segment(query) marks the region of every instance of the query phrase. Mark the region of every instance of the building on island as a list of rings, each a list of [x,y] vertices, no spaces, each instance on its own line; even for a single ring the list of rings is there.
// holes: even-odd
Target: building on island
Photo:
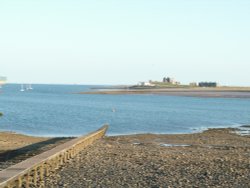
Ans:
[[[188,85],[192,87],[197,87],[197,83],[196,82],[192,82]]]
[[[150,81],[148,82],[140,82],[139,81],[138,86],[155,86],[155,84],[154,84]]]
[[[199,87],[217,87],[218,85],[218,83],[214,82],[199,82],[198,86],[199,84]]]
[[[173,85],[174,81],[174,78],[166,77],[164,77],[163,80],[164,83],[172,83]]]
[[[175,80],[174,78],[166,77],[164,77],[162,82],[165,83],[177,85],[180,85],[180,82],[176,81]]]

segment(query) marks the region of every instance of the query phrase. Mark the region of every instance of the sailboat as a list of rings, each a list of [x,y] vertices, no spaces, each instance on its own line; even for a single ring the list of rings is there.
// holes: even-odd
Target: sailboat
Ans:
[[[26,90],[33,90],[32,86],[30,85],[32,84],[27,84],[26,86]]]
[[[24,86],[25,85],[21,84],[21,88],[20,91],[23,92],[24,90]]]
[[[33,90],[33,89],[30,83],[29,85],[29,90]]]

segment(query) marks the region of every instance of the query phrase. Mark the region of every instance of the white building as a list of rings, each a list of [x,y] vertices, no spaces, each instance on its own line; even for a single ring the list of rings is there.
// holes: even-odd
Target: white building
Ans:
[[[138,85],[141,86],[155,86],[155,84],[153,84],[150,82],[139,82]]]

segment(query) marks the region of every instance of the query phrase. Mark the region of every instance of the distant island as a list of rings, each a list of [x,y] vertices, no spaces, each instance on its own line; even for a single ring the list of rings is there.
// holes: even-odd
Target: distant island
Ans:
[[[193,82],[188,85],[182,84],[174,79],[169,77],[165,77],[160,81],[154,81],[150,80],[147,82],[140,82],[136,85],[128,86],[120,86],[104,87],[92,88],[92,91],[85,92],[81,92],[78,94],[108,94],[112,95],[131,94],[145,94],[162,95],[175,96],[198,97],[205,97],[228,98],[250,98],[250,87],[220,86],[217,82]]]
[[[141,89],[146,88],[144,89],[153,88],[184,88],[205,87],[217,87],[218,85],[218,83],[216,82],[198,82],[200,83],[195,82],[191,82],[189,85],[181,84],[181,82],[177,81],[173,78],[169,77],[165,77],[161,80],[163,81],[154,81],[150,80],[147,82],[140,82],[136,85],[131,86],[130,88],[133,89]]]

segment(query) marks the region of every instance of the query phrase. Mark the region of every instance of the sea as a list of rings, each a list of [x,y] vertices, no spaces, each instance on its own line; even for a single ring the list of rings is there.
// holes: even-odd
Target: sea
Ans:
[[[79,85],[57,85],[33,84],[31,90],[26,90],[24,85],[24,91],[20,91],[22,85],[18,84],[6,84],[0,90],[0,112],[4,113],[0,118],[0,131],[8,131],[36,136],[50,136],[54,137],[69,136],[80,136],[96,130],[105,124],[109,124],[108,135],[120,135],[146,133],[167,134],[176,134],[200,132],[209,128],[239,127],[242,125],[250,125],[250,99],[224,98],[207,98],[154,95],[106,95],[84,94],[77,94],[80,92],[89,91],[93,88],[103,86]]]

